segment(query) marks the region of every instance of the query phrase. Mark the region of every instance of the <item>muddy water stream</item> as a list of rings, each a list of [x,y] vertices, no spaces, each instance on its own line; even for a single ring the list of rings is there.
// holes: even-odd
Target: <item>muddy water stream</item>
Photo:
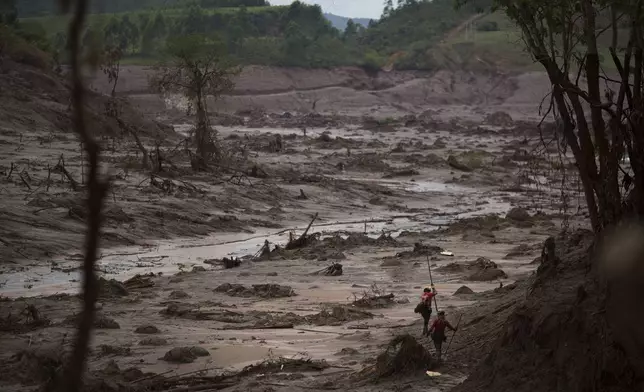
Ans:
[[[290,229],[276,231],[259,228],[251,234],[239,233],[218,233],[204,238],[194,239],[179,238],[168,241],[157,241],[153,247],[129,247],[105,249],[100,257],[98,268],[105,278],[124,280],[137,274],[152,273],[172,274],[184,270],[188,270],[197,265],[204,266],[203,260],[235,256],[240,257],[255,255],[267,239],[272,244],[284,245],[288,240],[290,231],[299,236],[307,225],[305,221]],[[374,180],[385,186],[420,193],[433,193],[443,195],[465,195],[485,199],[486,203],[474,208],[470,205],[440,206],[441,214],[402,214],[391,212],[381,212],[379,217],[352,215],[351,220],[319,223],[313,225],[310,232],[320,232],[322,236],[339,233],[364,233],[374,238],[385,232],[391,234],[394,238],[404,231],[426,232],[435,230],[453,220],[471,216],[506,212],[511,206],[507,203],[498,201],[493,197],[484,197],[475,189],[429,181]],[[2,273],[0,294],[9,297],[47,295],[78,291],[80,276],[80,260],[76,258],[57,258],[48,265],[29,266],[25,270]]]

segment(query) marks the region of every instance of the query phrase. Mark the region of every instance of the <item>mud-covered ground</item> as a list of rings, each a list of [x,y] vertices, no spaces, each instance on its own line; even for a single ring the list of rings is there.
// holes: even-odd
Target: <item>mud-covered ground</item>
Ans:
[[[151,176],[142,166],[141,152],[129,133],[102,131],[104,172],[112,176],[99,268],[104,281],[90,363],[92,376],[132,386],[157,379],[170,384],[184,373],[208,377],[262,363],[218,385],[229,390],[326,390],[330,389],[375,390],[449,390],[465,378],[469,369],[485,354],[508,313],[525,292],[525,279],[529,279],[545,238],[559,231],[564,217],[557,185],[563,180],[554,168],[561,164],[532,121],[515,111],[508,117],[489,104],[476,121],[465,115],[444,117],[432,111],[383,118],[376,104],[373,119],[351,109],[342,114],[252,105],[212,116],[225,157],[214,171],[193,173],[183,142],[189,121],[156,124],[152,121],[179,117],[151,117],[151,105],[136,126],[156,168],[157,145],[163,170]],[[1,212],[0,243],[0,354],[2,390],[29,390],[46,382],[69,345],[79,307],[76,291],[80,277],[78,267],[84,228],[81,153],[76,137],[58,120],[68,115],[63,92],[56,107],[44,102],[51,97],[27,95],[29,100],[5,93],[0,124]],[[421,324],[413,309],[423,288],[430,283],[428,263],[438,292],[438,305],[455,324],[462,314],[461,327],[437,378],[429,378],[421,371],[382,380],[374,385],[373,367],[384,346],[395,336],[408,331],[432,351],[429,340],[420,337]],[[291,251],[275,251],[269,257],[255,258],[266,240],[283,248],[290,236],[299,237],[314,215],[318,214],[309,233],[318,233],[310,243]],[[218,259],[232,256],[241,257],[241,265],[227,270]],[[343,265],[341,276],[327,276],[320,272],[335,262]],[[380,97],[395,113],[396,99]],[[49,95],[63,87],[37,86]],[[568,211],[576,212],[576,200],[570,200]],[[455,294],[464,285],[474,293]],[[530,159],[531,153],[545,149],[545,153]],[[508,87],[505,99],[518,92]],[[447,112],[459,114],[455,103]],[[162,375],[149,379],[147,373]]]

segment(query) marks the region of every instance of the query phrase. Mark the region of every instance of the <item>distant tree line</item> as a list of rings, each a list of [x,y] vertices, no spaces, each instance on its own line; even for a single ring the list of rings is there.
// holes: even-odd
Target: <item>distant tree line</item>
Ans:
[[[439,43],[446,33],[489,4],[493,0],[475,0],[460,9],[455,9],[453,0],[416,1],[410,0],[386,1],[385,12],[380,20],[371,22],[368,28],[349,20],[344,31],[334,28],[324,15],[320,7],[296,1],[289,6],[269,6],[267,0],[109,0],[96,0],[82,41],[86,45],[93,46],[100,44],[116,47],[131,61],[153,61],[163,56],[168,38],[196,34],[202,35],[213,41],[223,42],[229,56],[241,64],[313,67],[327,67],[345,65],[357,65],[376,71],[395,58],[397,68],[420,69],[432,69],[442,65],[433,63],[429,50]],[[63,53],[66,43],[65,30],[56,31],[56,26],[60,26],[60,18],[55,16],[24,19],[24,24],[35,35],[49,35],[54,52]],[[14,0],[20,17],[53,13],[50,0]],[[493,30],[499,27],[490,25],[484,29]],[[47,33],[40,25],[47,26]]]
[[[246,6],[247,7],[266,6],[271,5],[265,0],[96,0],[91,2],[92,13],[114,13],[134,11],[145,9],[153,9],[185,7],[193,4],[205,7],[217,8]],[[19,17],[25,17],[42,16],[59,13],[57,2],[50,0],[0,0],[0,3],[7,1],[16,2]]]

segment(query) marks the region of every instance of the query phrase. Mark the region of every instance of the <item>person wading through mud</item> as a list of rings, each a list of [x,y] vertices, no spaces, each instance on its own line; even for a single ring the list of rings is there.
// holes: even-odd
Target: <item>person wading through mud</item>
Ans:
[[[443,342],[447,340],[445,329],[448,328],[452,331],[458,330],[452,326],[445,318],[445,311],[438,311],[438,317],[434,321],[429,331],[435,346],[437,353],[437,357],[439,362],[441,361],[442,351],[442,346]]]
[[[420,313],[424,321],[424,325],[422,334],[429,336],[429,332],[428,327],[431,316],[432,310],[432,301],[437,292],[432,284],[431,288],[425,288],[421,297],[421,302],[417,305],[415,309],[415,313]]]

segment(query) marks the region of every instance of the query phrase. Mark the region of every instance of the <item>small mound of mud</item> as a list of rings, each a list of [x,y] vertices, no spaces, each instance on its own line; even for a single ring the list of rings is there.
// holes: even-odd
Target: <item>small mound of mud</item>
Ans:
[[[455,156],[451,155],[449,155],[447,161],[448,165],[453,168],[462,171],[467,172],[471,172],[473,169],[470,167],[459,161]]]
[[[225,283],[213,290],[216,292],[225,293],[228,295],[236,297],[249,297],[272,298],[278,298],[291,297],[296,295],[293,289],[289,286],[284,286],[276,284],[266,284],[254,285],[251,287],[247,287],[240,284],[235,284]]]
[[[99,345],[98,348],[100,351],[100,355],[105,356],[109,355],[112,356],[127,356],[131,355],[131,349],[128,347],[117,346],[107,345]]]
[[[98,280],[99,290],[99,298],[108,298],[123,297],[128,295],[128,291],[124,284],[114,279],[108,280],[100,276]]]
[[[395,257],[400,258],[408,258],[422,256],[431,256],[439,253],[445,250],[442,247],[427,245],[417,242],[414,246],[413,250],[409,251],[405,251],[397,253]]]
[[[416,166],[421,166],[432,167],[444,165],[446,162],[444,159],[435,154],[431,153],[425,156],[421,154],[413,154],[405,156],[404,161],[408,163],[412,164]]]
[[[94,327],[97,329],[120,329],[120,324],[113,319],[105,316],[96,316],[95,320],[94,321]]]
[[[455,262],[437,268],[437,271],[445,273],[458,273],[462,272],[466,270],[466,266],[463,265]]]
[[[507,220],[497,215],[490,214],[490,215],[479,216],[471,218],[462,219],[452,223],[446,231],[450,233],[474,232],[481,233],[488,233],[502,229],[509,226]]]
[[[506,218],[507,219],[520,222],[527,222],[531,220],[532,218],[530,214],[524,209],[519,207],[514,207],[516,208],[513,208],[507,213]]]
[[[452,295],[466,295],[475,294],[475,292],[470,288],[466,286],[461,286],[460,288],[456,290],[456,292]]]
[[[394,338],[389,344],[385,352],[381,354],[377,357],[375,368],[377,378],[383,378],[421,372],[429,369],[432,365],[432,358],[429,352],[413,336],[406,334]]]
[[[173,299],[184,299],[192,297],[187,293],[184,291],[180,290],[176,290],[171,292],[168,298]]]
[[[139,343],[139,345],[146,346],[164,346],[168,344],[168,342],[165,338],[157,337],[147,337],[149,338],[142,339]]]
[[[315,315],[307,317],[307,321],[318,326],[338,326],[348,322],[373,318],[374,316],[372,313],[348,307],[338,306],[331,307],[333,308],[323,310],[319,313]]]
[[[156,334],[160,333],[160,331],[156,326],[152,325],[144,325],[136,328],[134,332],[136,333],[143,334]]]
[[[253,374],[280,373],[280,372],[293,373],[299,372],[322,371],[329,368],[331,366],[324,360],[313,360],[309,358],[290,358],[278,357],[280,358],[267,360],[258,364],[250,365],[245,368],[236,376],[241,377]]]
[[[122,283],[128,290],[132,290],[152,287],[156,284],[151,279],[156,276],[152,273],[145,275],[140,275],[138,274]]]
[[[514,122],[513,118],[507,113],[503,111],[498,111],[493,113],[488,114],[485,119],[485,123],[490,125],[497,126],[513,126]]]
[[[8,381],[17,381],[25,385],[32,385],[57,379],[61,375],[61,371],[68,357],[68,353],[61,346],[55,345],[20,351],[14,355],[0,367],[4,375],[2,379]]]
[[[199,347],[193,346],[195,347],[176,347],[167,352],[161,359],[168,362],[175,363],[192,363],[199,357],[211,356],[207,349]]]
[[[466,279],[470,281],[490,281],[499,279],[503,279],[507,278],[507,274],[497,266],[497,264],[488,259],[484,257],[480,257],[475,261],[468,266],[468,270],[472,270],[476,271],[466,278]]]

